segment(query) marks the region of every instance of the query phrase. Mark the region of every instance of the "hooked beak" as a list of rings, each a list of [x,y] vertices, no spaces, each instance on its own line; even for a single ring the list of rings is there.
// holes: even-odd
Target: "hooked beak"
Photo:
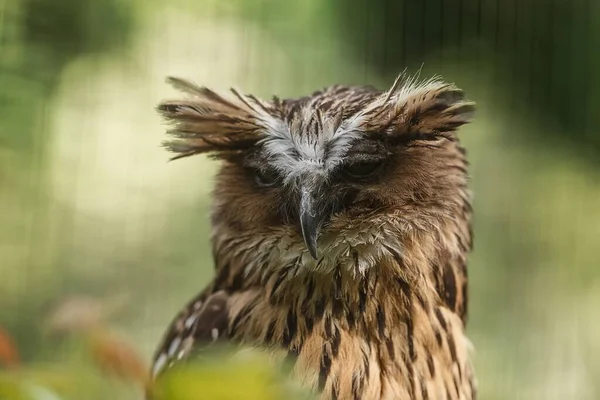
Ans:
[[[309,252],[314,259],[318,259],[317,247],[317,240],[320,228],[324,222],[326,215],[316,202],[313,195],[308,190],[303,189],[301,195],[299,213],[303,238]]]

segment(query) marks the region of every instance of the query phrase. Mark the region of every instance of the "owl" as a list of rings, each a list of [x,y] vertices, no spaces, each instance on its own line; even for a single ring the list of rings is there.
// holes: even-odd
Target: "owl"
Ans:
[[[159,104],[158,110],[171,127],[166,145],[176,159],[207,153],[221,164],[212,198],[212,244],[215,267],[214,279],[174,317],[155,356],[152,373],[155,378],[167,369],[217,341],[264,349],[277,361],[292,363],[291,378],[315,392],[320,399],[470,400],[476,398],[476,381],[470,358],[472,347],[464,331],[467,317],[467,258],[472,246],[471,207],[466,154],[457,137],[457,129],[472,119],[475,107],[458,87],[437,77],[425,81],[401,74],[385,92],[369,86],[331,86],[303,98],[262,100],[235,90],[222,94],[178,78],[167,79],[186,96]]]

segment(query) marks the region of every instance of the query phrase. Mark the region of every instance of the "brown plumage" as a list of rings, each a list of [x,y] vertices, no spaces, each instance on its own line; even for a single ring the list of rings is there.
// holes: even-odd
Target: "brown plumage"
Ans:
[[[458,141],[456,130],[471,119],[475,107],[456,86],[434,78],[421,84],[402,75],[385,93],[370,87],[334,86],[300,99],[263,101],[234,91],[227,97],[175,78],[170,81],[189,94],[188,99],[163,102],[158,109],[173,126],[174,140],[166,144],[177,158],[207,152],[222,161],[214,194],[212,218],[215,278],[173,321],[155,357],[154,376],[214,340],[221,339],[242,345],[260,346],[273,352],[274,356],[293,360],[292,376],[321,394],[321,399],[476,399],[476,385],[470,361],[470,345],[464,330],[467,313],[467,254],[471,248],[471,212],[465,153]]]

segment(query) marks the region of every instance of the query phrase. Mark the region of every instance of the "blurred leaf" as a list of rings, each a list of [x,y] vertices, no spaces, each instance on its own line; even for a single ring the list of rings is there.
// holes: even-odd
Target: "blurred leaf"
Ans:
[[[27,393],[32,400],[62,400],[59,396],[51,391],[47,388],[37,385],[33,384],[29,384],[25,386]]]
[[[281,387],[277,387],[274,375],[266,366],[258,362],[236,363],[198,365],[194,364],[174,368],[166,373],[155,385],[153,395],[155,400],[196,400],[200,398],[219,400],[260,400],[281,399],[287,397]]]
[[[92,355],[94,361],[98,367],[106,373],[120,378],[126,381],[140,383],[144,388],[148,381],[148,374],[149,368],[139,355],[131,343],[113,333],[101,330],[91,332],[89,337]]]
[[[24,366],[17,371],[0,375],[0,382],[8,382],[8,387],[17,387],[29,396],[47,396],[42,398],[52,399],[52,395],[64,400],[82,400],[132,399],[137,397],[131,396],[135,393],[140,393],[140,389],[129,384],[124,385],[109,379],[98,371],[89,358],[74,359],[68,354],[62,354],[62,363],[34,364]],[[1,394],[0,399],[4,400]],[[28,399],[33,397],[24,397]]]
[[[49,389],[40,385],[21,378],[20,376],[9,375],[11,376],[0,376],[0,399],[5,400],[60,400],[63,399]]]
[[[20,371],[20,376],[23,381],[33,382],[46,388],[59,393],[68,392],[77,385],[77,381],[81,379],[75,372],[70,369],[58,369],[54,367],[28,365]],[[77,368],[77,372],[79,372],[80,368]]]
[[[9,379],[8,377],[0,376],[0,399],[13,400],[27,400],[28,397],[23,388],[19,383],[13,379]]]
[[[48,325],[51,330],[60,332],[63,331],[78,331],[90,329],[100,324],[103,320],[103,314],[102,305],[98,300],[82,297],[73,297],[65,300],[60,303],[51,314],[49,318]]]
[[[101,299],[84,296],[75,296],[64,299],[55,307],[48,320],[48,326],[52,331],[61,332],[90,331],[94,329],[98,326],[103,325],[112,314],[117,310],[121,309],[126,300],[124,296],[116,295],[106,299]]]
[[[18,351],[13,341],[7,332],[0,327],[0,362],[8,367],[14,367],[20,365],[20,359]]]

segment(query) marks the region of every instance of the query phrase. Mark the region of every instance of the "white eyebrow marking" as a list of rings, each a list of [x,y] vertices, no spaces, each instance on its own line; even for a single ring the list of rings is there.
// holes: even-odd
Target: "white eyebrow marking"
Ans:
[[[304,129],[313,116],[314,110],[307,107],[300,111],[299,120],[291,122],[291,126],[285,125],[287,129],[267,130],[267,136],[261,141],[268,155],[274,159],[274,165],[285,177],[286,182],[291,181],[294,177],[308,172],[312,173],[317,172],[325,174],[343,161],[344,157],[353,141],[361,137],[362,133],[357,128],[361,119],[359,115],[350,118],[339,123],[334,116],[326,115],[317,127],[318,131],[306,132],[297,132],[293,129]]]

